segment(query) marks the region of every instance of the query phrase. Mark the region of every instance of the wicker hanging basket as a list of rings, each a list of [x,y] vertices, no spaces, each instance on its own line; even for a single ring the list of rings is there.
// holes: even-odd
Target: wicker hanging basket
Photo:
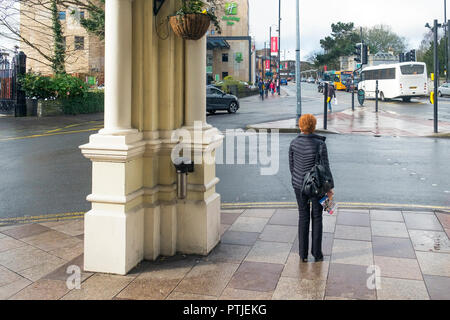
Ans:
[[[211,21],[209,16],[205,14],[194,13],[192,14],[178,15],[170,17],[170,24],[172,29],[176,35],[183,38],[187,40],[198,40],[202,38],[205,34],[210,26]]]

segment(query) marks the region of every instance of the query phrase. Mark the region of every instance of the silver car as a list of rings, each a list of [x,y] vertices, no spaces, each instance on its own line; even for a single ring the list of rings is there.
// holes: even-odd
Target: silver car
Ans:
[[[439,97],[446,96],[444,95],[449,95],[450,97],[450,83],[445,83],[438,87],[438,93]]]

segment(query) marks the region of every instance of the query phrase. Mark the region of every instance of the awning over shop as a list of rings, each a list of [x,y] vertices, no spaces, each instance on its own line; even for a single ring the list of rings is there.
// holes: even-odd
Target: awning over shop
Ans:
[[[207,41],[207,48],[208,50],[221,49],[229,49],[230,47],[229,43],[226,40],[222,39],[214,39],[208,38]]]

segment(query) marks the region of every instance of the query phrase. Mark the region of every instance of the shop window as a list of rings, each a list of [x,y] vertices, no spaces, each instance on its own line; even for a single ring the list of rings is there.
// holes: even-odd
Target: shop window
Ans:
[[[75,50],[84,50],[84,37],[76,36],[75,37]]]

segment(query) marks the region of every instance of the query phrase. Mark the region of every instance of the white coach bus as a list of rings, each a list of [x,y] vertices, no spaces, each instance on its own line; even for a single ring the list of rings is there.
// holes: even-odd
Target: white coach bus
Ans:
[[[390,99],[400,98],[407,103],[414,97],[422,97],[428,95],[427,74],[426,64],[422,62],[402,62],[404,63],[386,64],[364,68],[361,73],[361,78],[357,89],[364,89],[366,98],[375,98],[376,80],[378,80],[379,99],[383,101]]]

